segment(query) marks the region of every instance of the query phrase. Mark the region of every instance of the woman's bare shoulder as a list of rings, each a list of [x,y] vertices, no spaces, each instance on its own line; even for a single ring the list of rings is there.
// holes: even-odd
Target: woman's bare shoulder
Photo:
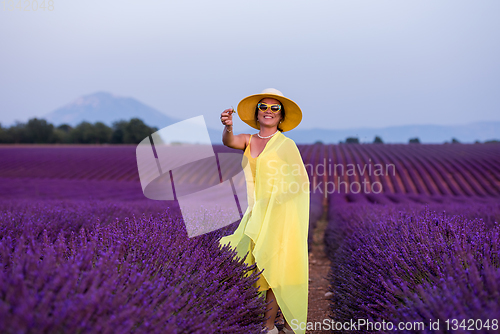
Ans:
[[[240,149],[244,151],[248,145],[250,137],[250,134],[243,134],[245,133],[241,134],[233,135],[230,141],[231,142],[226,142],[225,144],[223,139],[223,142],[225,146],[235,149]]]
[[[234,135],[234,137],[238,143],[238,144],[231,148],[240,149],[244,151],[245,151],[247,146],[249,145],[251,135],[250,134],[242,133],[243,134]]]

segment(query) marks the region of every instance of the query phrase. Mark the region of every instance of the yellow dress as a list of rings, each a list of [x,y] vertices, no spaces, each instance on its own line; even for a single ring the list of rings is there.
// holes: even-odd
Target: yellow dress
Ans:
[[[264,297],[267,289],[272,289],[284,317],[296,334],[304,334],[307,321],[309,268],[307,243],[309,223],[309,179],[299,151],[294,141],[279,132],[267,142],[264,149],[257,158],[252,158],[250,152],[250,142],[243,155],[242,165],[246,180],[248,205],[238,227],[233,234],[220,238],[220,244],[235,247],[238,255],[241,259],[248,253],[245,262],[250,265],[256,263],[259,271],[264,270],[255,285]]]
[[[251,136],[248,144],[243,154],[246,155],[252,173],[253,179],[252,181],[254,182],[256,175],[256,160],[258,159],[251,156],[250,147],[252,136]],[[258,280],[255,282],[254,286],[260,291],[267,291],[270,287],[263,275],[260,275]],[[249,259],[251,263],[255,263],[255,258],[254,260],[253,255],[255,244],[252,239],[250,242],[250,248],[251,252],[249,253],[250,259]],[[261,268],[259,268],[259,264],[257,262],[257,268],[258,266],[257,272],[261,272]]]

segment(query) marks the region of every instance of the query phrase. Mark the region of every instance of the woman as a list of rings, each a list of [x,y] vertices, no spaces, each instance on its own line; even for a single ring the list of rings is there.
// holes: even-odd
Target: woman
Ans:
[[[235,232],[231,235],[221,238],[220,244],[235,247],[241,259],[249,252],[245,262],[249,264],[257,263],[258,272],[263,271],[255,285],[262,294],[266,293],[266,301],[271,302],[265,316],[267,320],[264,330],[274,334],[279,333],[274,323],[279,305],[285,319],[284,333],[304,334],[307,321],[308,291],[308,249],[307,244],[309,213],[309,180],[299,150],[293,141],[281,133],[297,127],[303,117],[298,105],[286,97],[278,90],[270,88],[265,90],[260,94],[251,95],[243,99],[238,105],[238,115],[246,123],[259,131],[256,135],[244,134],[234,135],[232,128],[232,109],[223,110],[220,121],[226,126],[223,133],[223,144],[229,147],[244,150],[242,164],[245,175],[247,187],[248,207]]]

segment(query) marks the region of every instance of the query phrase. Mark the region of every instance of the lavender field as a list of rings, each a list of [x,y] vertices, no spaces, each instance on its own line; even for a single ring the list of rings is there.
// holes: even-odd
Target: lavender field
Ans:
[[[376,177],[372,175],[365,176],[372,186],[377,179],[383,186],[383,192],[337,193],[328,196],[328,225],[324,238],[327,255],[333,263],[328,278],[331,283],[330,318],[338,325],[336,333],[484,333],[500,333],[500,221],[499,170],[500,146],[452,145],[396,145],[389,147],[362,145],[340,145],[328,147],[330,158],[361,164],[368,159],[382,163],[395,164],[395,173]],[[364,177],[359,175],[344,177],[351,185]],[[361,320],[358,327],[340,327],[340,325]]]
[[[413,203],[375,205],[363,203],[351,203],[337,204],[337,210],[330,208],[329,223],[325,236],[327,252],[333,264],[330,272],[331,290],[334,294],[331,300],[332,319],[342,323],[353,319],[368,319],[373,322],[411,323],[418,322],[425,324],[426,330],[397,330],[402,333],[446,333],[455,331],[445,330],[445,320],[456,319],[460,325],[465,319],[465,326],[457,328],[457,332],[497,333],[500,308],[500,201],[493,200],[483,202],[423,204]],[[440,330],[432,330],[428,328],[429,319],[441,321]],[[483,327],[473,321],[482,321]]]
[[[231,250],[218,248],[217,239],[234,231],[238,223],[198,237],[188,238],[177,201],[154,201],[144,197],[139,180],[134,145],[110,146],[0,146],[0,177],[0,333],[259,333],[266,305],[252,285],[257,279],[255,268],[246,266]],[[499,333],[492,320],[500,317],[500,145],[385,145],[369,144],[327,145],[299,145],[311,183],[310,245],[312,233],[326,206],[328,223],[324,239],[326,252],[333,264],[329,276],[331,296],[329,314],[332,320],[342,322],[354,319],[397,322],[442,321],[440,330],[337,330],[331,332],[472,333]],[[463,326],[453,331],[443,328],[445,319],[481,319],[481,328],[473,331]],[[193,172],[193,183],[206,176],[201,167]],[[235,152],[219,145],[215,152]],[[347,171],[354,165],[354,173]]]
[[[156,215],[136,215],[127,204],[117,204],[86,202],[59,203],[27,202],[15,204],[11,203],[1,205],[0,232],[0,252],[2,267],[0,283],[0,333],[191,333],[258,332],[259,318],[264,306],[251,284],[256,278],[254,273],[246,274],[254,268],[244,266],[234,259],[230,250],[217,248],[216,234],[189,239],[180,220],[168,209]]]

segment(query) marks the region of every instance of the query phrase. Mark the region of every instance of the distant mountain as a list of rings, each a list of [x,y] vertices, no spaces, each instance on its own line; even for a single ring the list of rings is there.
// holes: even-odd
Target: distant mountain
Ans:
[[[361,143],[373,142],[375,136],[380,136],[384,143],[408,143],[409,139],[418,137],[421,143],[439,143],[450,142],[454,138],[463,143],[474,143],[477,139],[481,142],[494,139],[500,140],[500,121],[493,122],[477,122],[468,124],[451,126],[433,125],[411,125],[395,126],[380,128],[363,128],[341,129],[296,129],[285,134],[297,143],[301,143],[305,144],[320,141],[324,143],[338,143],[345,140],[348,137],[357,137]]]
[[[59,108],[52,112],[43,116],[47,121],[57,126],[64,123],[75,126],[81,122],[86,121],[92,123],[99,121],[111,126],[114,121],[121,120],[129,120],[135,117],[140,118],[146,124],[150,126],[155,126],[159,128],[178,122],[179,120],[170,117],[153,108],[148,106],[133,98],[129,97],[124,97],[105,92],[97,92],[92,94],[82,96],[70,103]]]
[[[111,127],[114,121],[120,120],[124,120],[128,121],[132,118],[140,118],[146,125],[160,129],[182,120],[173,118],[133,98],[120,96],[105,92],[97,92],[92,94],[82,96],[70,103],[59,108],[52,112],[41,117],[45,119],[56,126],[63,124],[68,124],[74,127],[83,121],[93,123],[100,121]],[[218,130],[209,129],[208,130],[212,144],[221,143],[222,131]]]

